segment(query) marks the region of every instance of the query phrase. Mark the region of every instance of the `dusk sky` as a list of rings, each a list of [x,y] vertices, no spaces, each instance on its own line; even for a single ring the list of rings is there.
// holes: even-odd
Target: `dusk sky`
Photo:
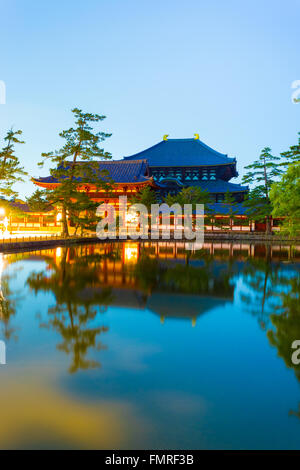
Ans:
[[[135,153],[159,142],[164,134],[169,134],[170,138],[188,138],[199,132],[201,140],[215,149],[237,159],[240,177],[232,182],[240,182],[244,167],[257,157],[263,147],[270,146],[276,155],[297,141],[297,134],[300,130],[300,104],[292,104],[292,82],[300,80],[299,41],[300,1],[229,1],[173,0],[168,1],[120,0],[56,0],[40,2],[34,0],[0,1],[1,13],[0,41],[1,47],[0,79],[6,83],[6,104],[0,105],[0,119],[1,139],[10,126],[23,130],[26,145],[19,147],[18,155],[30,176],[46,176],[49,168],[39,169],[40,154],[60,147],[63,143],[57,133],[73,125],[70,109],[80,107],[83,111],[104,114],[108,117],[99,128],[114,135],[104,143],[105,150],[110,151],[115,160]],[[31,194],[36,188],[29,180],[17,186],[21,197]]]

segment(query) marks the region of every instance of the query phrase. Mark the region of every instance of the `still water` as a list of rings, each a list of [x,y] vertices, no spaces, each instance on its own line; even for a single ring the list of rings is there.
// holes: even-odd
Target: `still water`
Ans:
[[[0,339],[6,343],[6,365],[0,365],[0,397],[1,409],[0,448],[95,448],[118,449],[131,448],[212,449],[300,449],[300,367],[291,363],[291,343],[300,336],[300,247],[251,245],[205,244],[200,250],[186,251],[183,243],[152,243],[137,244],[128,242],[78,246],[18,254],[0,254],[1,289],[0,294]]]

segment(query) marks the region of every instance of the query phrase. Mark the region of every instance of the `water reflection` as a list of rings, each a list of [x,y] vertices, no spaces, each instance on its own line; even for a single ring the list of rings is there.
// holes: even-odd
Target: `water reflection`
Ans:
[[[283,286],[280,280],[281,265],[267,256],[265,259],[261,258],[257,258],[247,259],[242,271],[245,288],[241,293],[241,299],[244,305],[245,311],[249,312],[256,317],[261,328],[265,330],[269,326],[270,316],[274,311],[279,309],[278,298],[280,292]]]
[[[72,356],[71,372],[81,369],[95,367],[100,364],[85,359],[89,348],[102,349],[103,345],[96,340],[100,333],[107,333],[107,328],[93,323],[99,313],[104,313],[110,305],[114,305],[139,309],[147,309],[160,316],[162,323],[166,317],[188,319],[195,325],[197,316],[229,300],[233,301],[237,277],[242,275],[243,285],[240,295],[245,310],[256,316],[261,327],[266,330],[270,322],[277,325],[281,317],[277,314],[289,304],[289,298],[298,287],[297,279],[291,278],[286,262],[300,260],[300,247],[260,245],[206,243],[199,250],[187,251],[184,243],[108,243],[75,247],[59,247],[53,250],[44,250],[35,255],[47,261],[47,269],[39,272],[32,272],[26,282],[33,292],[50,292],[55,296],[56,304],[48,308],[48,318],[42,322],[40,326],[55,330],[63,338],[58,348]],[[2,274],[0,297],[1,321],[5,326],[7,338],[11,333],[7,325],[10,316],[15,315],[15,301],[9,287],[11,278]],[[11,262],[26,258],[29,254],[11,255]],[[5,262],[3,254],[0,263],[0,268],[3,272]],[[282,309],[278,300],[282,299]]]
[[[114,305],[139,309],[147,309],[160,317],[162,324],[166,318],[190,319],[194,327],[198,316],[229,301],[233,301],[237,277],[242,275],[243,285],[240,294],[244,309],[256,317],[261,328],[267,329],[271,320],[274,325],[282,318],[278,315],[285,306],[295,287],[295,279],[290,279],[286,261],[299,259],[299,249],[286,246],[227,244],[206,244],[199,250],[190,251],[185,249],[184,243],[125,243],[111,243],[73,248],[60,247],[42,253],[48,264],[47,271],[35,272],[29,276],[27,283],[34,292],[50,291],[55,295],[56,305],[48,308],[48,320],[40,326],[51,328],[59,333],[63,340],[57,348],[72,355],[71,373],[81,369],[99,366],[96,362],[84,359],[89,348],[103,349],[102,343],[97,343],[96,338],[101,333],[108,332],[105,326],[89,327],[99,312],[105,312],[109,305]]]
[[[297,274],[288,272],[286,273],[281,273],[280,283],[286,288],[280,294],[280,304],[281,314],[272,314],[270,317],[272,324],[274,328],[269,330],[267,334],[271,345],[277,348],[278,354],[284,361],[288,368],[292,368],[298,381],[300,382],[300,365],[293,364],[291,360],[292,352],[291,346],[294,340],[300,339],[300,274],[298,269]],[[290,411],[290,414],[300,418],[300,402],[298,411]]]
[[[16,312],[17,305],[23,299],[18,290],[13,290],[11,286],[13,282],[17,275],[17,268],[12,273],[4,272],[7,264],[7,257],[2,253],[0,253],[0,323],[2,328],[2,332],[4,337],[7,342],[12,338],[17,341],[17,334],[16,336],[17,329],[11,326],[11,319],[15,316]]]
[[[31,253],[1,256],[0,322],[3,336],[8,339],[14,337],[17,329],[20,346],[19,357],[29,350],[29,375],[20,375],[20,368],[7,379],[0,395],[9,405],[2,418],[10,425],[10,443],[17,422],[32,434],[31,443],[37,441],[44,422],[61,431],[63,442],[74,441],[72,445],[79,447],[88,445],[118,447],[119,442],[131,449],[145,428],[152,435],[141,439],[142,447],[180,447],[189,438],[186,448],[198,447],[207,428],[206,448],[253,447],[261,426],[264,440],[276,428],[283,448],[291,442],[298,420],[289,419],[288,414],[300,417],[299,390],[300,368],[291,363],[291,343],[300,337],[300,247],[210,243],[191,251],[186,251],[184,243],[141,243],[127,242],[63,247]],[[74,406],[78,406],[77,415],[82,427],[96,430],[99,423],[114,421],[109,442],[101,435],[101,442],[90,434],[88,438],[68,424]],[[22,312],[22,300],[26,295],[30,302],[29,311]],[[30,408],[34,406],[34,394],[39,397],[40,407],[30,415]],[[264,380],[265,376],[276,384],[276,390],[270,390]],[[0,432],[0,446],[11,446]],[[132,442],[126,429],[127,417],[133,423],[130,428]],[[39,355],[39,368],[34,369],[36,350]],[[286,397],[287,407],[280,402],[282,396]],[[45,433],[43,442],[51,438]],[[121,432],[115,434],[120,422]]]
[[[146,423],[139,423],[133,407],[121,401],[113,400],[90,400],[86,402],[69,394],[53,385],[45,373],[45,369],[38,369],[33,377],[30,373],[30,369],[26,369],[26,374],[22,375],[22,370],[18,371],[21,380],[8,376],[2,381],[0,391],[0,401],[6,405],[1,407],[0,449],[74,449],[79,448],[83,449],[110,448],[116,447],[125,448],[129,438],[133,433],[132,429],[128,429],[129,421],[133,428],[138,428],[142,436],[145,431]],[[50,371],[50,375],[55,371]]]
[[[99,335],[108,331],[105,326],[94,326],[93,322],[99,312],[104,312],[111,301],[111,289],[107,287],[101,287],[97,282],[98,265],[105,255],[90,254],[86,253],[78,257],[71,256],[75,251],[65,247],[55,249],[52,259],[47,256],[48,268],[47,272],[43,271],[31,273],[27,280],[29,286],[36,294],[40,291],[53,293],[56,301],[56,305],[48,307],[48,318],[41,323],[41,327],[56,331],[62,339],[57,348],[71,356],[70,374],[80,369],[86,369],[99,367],[101,363],[86,358],[89,349],[93,348],[99,351],[105,347],[98,339]],[[113,259],[116,253],[112,253],[108,258]]]

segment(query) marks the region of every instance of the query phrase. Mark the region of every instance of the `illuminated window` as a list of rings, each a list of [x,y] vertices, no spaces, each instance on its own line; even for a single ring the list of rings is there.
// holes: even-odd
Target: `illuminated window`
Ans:
[[[208,180],[208,169],[207,171],[206,169],[202,171],[202,180]]]
[[[211,171],[210,169],[210,180],[216,180],[216,170],[212,169]]]

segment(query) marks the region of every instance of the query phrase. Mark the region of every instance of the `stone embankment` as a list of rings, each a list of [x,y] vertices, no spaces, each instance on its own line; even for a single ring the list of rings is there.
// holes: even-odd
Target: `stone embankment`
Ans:
[[[13,238],[0,240],[0,252],[30,251],[39,250],[60,246],[79,244],[84,244],[103,243],[103,241],[92,235],[88,236],[82,237],[72,237],[64,238],[60,236],[38,237],[22,238]],[[214,232],[205,232],[205,241],[216,242],[233,242],[247,243],[288,244],[300,243],[300,238],[289,238],[281,236],[278,234],[269,235],[259,232],[246,233],[228,232]],[[106,240],[109,242],[118,241],[118,239],[114,240]],[[159,240],[166,242],[169,240]],[[153,240],[153,242],[160,241],[158,240]],[[151,241],[150,236],[148,241]],[[173,241],[171,237],[170,241]]]

